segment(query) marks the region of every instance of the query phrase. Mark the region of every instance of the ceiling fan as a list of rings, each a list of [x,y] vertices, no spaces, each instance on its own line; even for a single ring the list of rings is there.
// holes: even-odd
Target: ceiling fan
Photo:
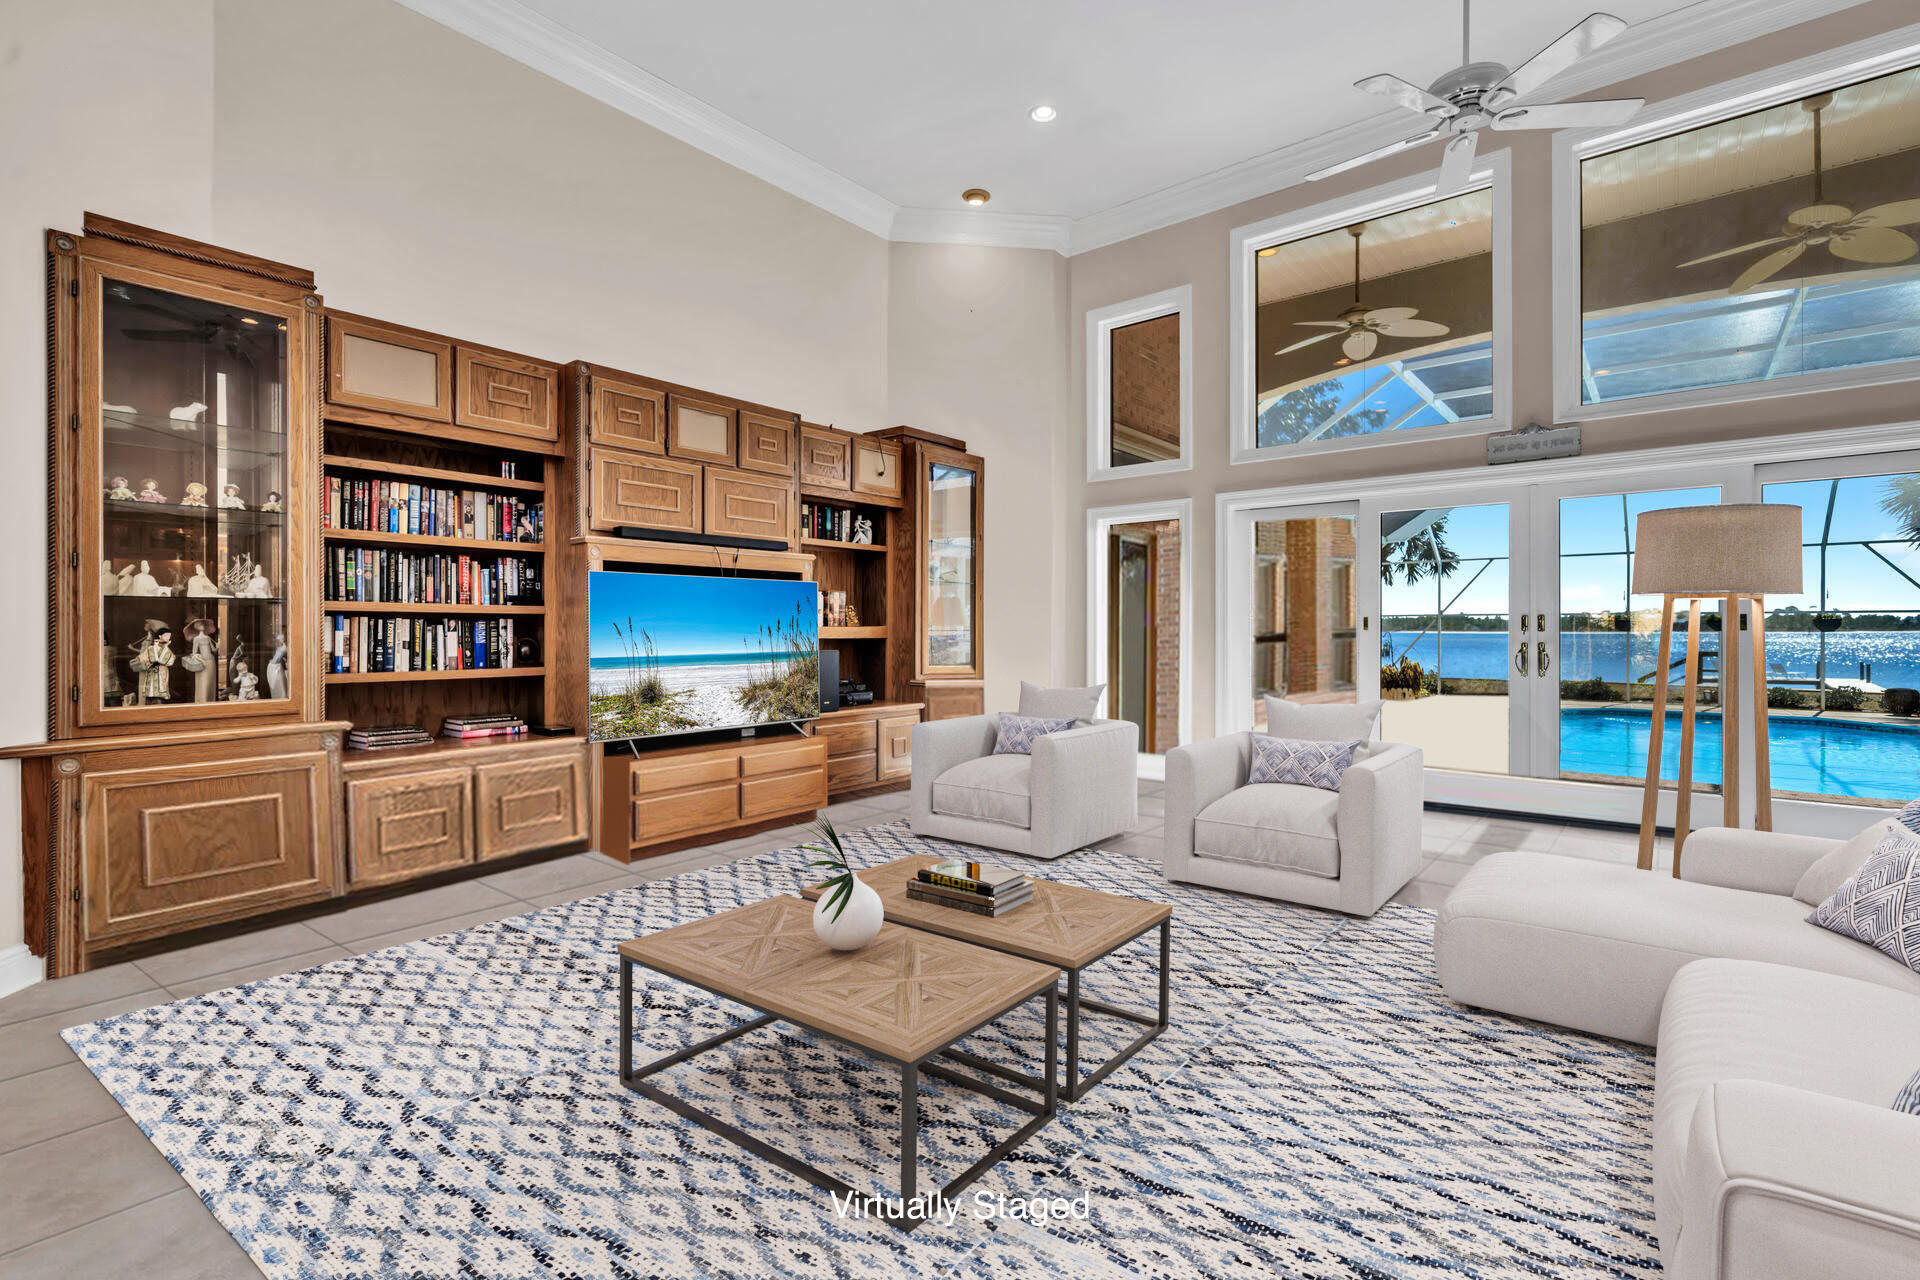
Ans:
[[[1639,98],[1521,105],[1522,100],[1626,29],[1625,21],[1605,13],[1592,13],[1515,70],[1497,62],[1470,60],[1470,0],[1462,0],[1462,65],[1436,79],[1426,90],[1391,74],[1377,74],[1355,82],[1356,88],[1385,97],[1399,106],[1428,117],[1429,127],[1420,133],[1306,175],[1312,181],[1437,141],[1446,140],[1436,190],[1444,196],[1463,188],[1470,176],[1479,130],[1488,127],[1498,130],[1551,129],[1600,126],[1625,122],[1645,103]]]
[[[1835,257],[1848,261],[1871,264],[1889,264],[1904,261],[1920,253],[1920,243],[1895,228],[1920,223],[1920,199],[1889,202],[1855,214],[1849,207],[1825,203],[1823,186],[1822,111],[1832,104],[1832,93],[1822,93],[1806,100],[1802,105],[1813,117],[1814,166],[1813,173],[1813,203],[1789,213],[1781,235],[1723,250],[1679,264],[1688,267],[1776,245],[1784,245],[1754,262],[1729,286],[1729,293],[1741,293],[1757,287],[1797,260],[1810,247],[1824,244]]]
[[[1300,326],[1326,328],[1332,331],[1309,337],[1279,350],[1274,355],[1283,355],[1334,337],[1343,337],[1341,348],[1345,358],[1337,363],[1365,360],[1374,353],[1381,335],[1393,337],[1427,337],[1444,335],[1450,331],[1447,326],[1432,321],[1415,319],[1418,309],[1409,307],[1369,308],[1360,303],[1360,242],[1366,226],[1362,223],[1346,228],[1354,242],[1354,300],[1336,320],[1294,322]]]

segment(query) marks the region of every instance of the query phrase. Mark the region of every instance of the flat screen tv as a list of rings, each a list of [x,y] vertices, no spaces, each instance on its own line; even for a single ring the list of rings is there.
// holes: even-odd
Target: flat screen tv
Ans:
[[[819,714],[818,589],[812,582],[638,572],[594,571],[589,573],[589,731],[594,740],[611,741],[723,730],[812,719]]]

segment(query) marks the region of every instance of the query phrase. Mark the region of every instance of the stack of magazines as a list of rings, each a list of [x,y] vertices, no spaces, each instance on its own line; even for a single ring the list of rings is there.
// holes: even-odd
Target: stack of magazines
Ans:
[[[457,739],[477,739],[525,735],[528,727],[522,718],[510,714],[452,716],[443,720],[441,731],[443,737]]]
[[[907,898],[991,917],[1001,916],[1030,900],[1033,894],[1033,882],[1026,874],[969,860],[949,859],[921,869],[906,888]]]
[[[430,743],[434,740],[425,730],[411,724],[401,725],[369,726],[364,728],[356,727],[348,733],[347,744],[350,749],[361,750],[375,750],[417,746]]]

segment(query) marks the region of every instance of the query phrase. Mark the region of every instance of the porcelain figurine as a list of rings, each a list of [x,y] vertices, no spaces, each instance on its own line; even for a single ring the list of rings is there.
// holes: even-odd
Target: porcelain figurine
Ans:
[[[252,567],[251,575],[237,595],[243,598],[271,598],[273,594],[272,588],[262,566],[256,563]]]
[[[203,618],[189,623],[186,630],[190,645],[190,651],[180,659],[180,665],[194,676],[194,702],[199,703],[217,701],[217,677],[218,657],[214,639],[217,634],[217,626],[211,619]]]
[[[220,580],[220,586],[223,593],[232,596],[243,596],[246,587],[255,574],[255,564],[250,554],[243,553],[234,556],[231,565],[224,571]]]
[[[514,539],[521,542],[529,542],[538,541],[529,515],[521,514],[515,522]]]
[[[260,695],[258,689],[259,677],[251,672],[250,668],[244,659],[235,658],[231,664],[235,700],[242,701],[258,700]]]
[[[113,476],[106,495],[109,500],[118,501],[132,501],[136,499],[136,495],[129,485],[127,478],[123,476]]]
[[[874,529],[872,521],[869,517],[863,515],[856,517],[854,521],[851,542],[855,544],[869,545],[873,544]]]
[[[116,579],[116,588],[111,594],[122,596],[133,595],[132,583],[135,572],[135,566],[131,562],[119,572]]]
[[[218,503],[219,507],[223,509],[244,510],[248,509],[245,501],[240,497],[238,484],[229,483],[224,485]]]
[[[282,495],[277,491],[270,490],[265,501],[261,503],[259,510],[264,512],[279,513],[283,511],[283,502]]]
[[[149,597],[171,595],[169,591],[158,583],[151,571],[149,562],[142,559],[138,572],[133,575],[128,583],[119,594]]]
[[[113,568],[111,559],[102,560],[101,570],[100,587],[103,596],[114,596],[119,594],[120,581],[119,576]]]
[[[189,482],[185,487],[184,493],[180,505],[187,507],[207,507],[207,489],[205,485],[198,482]]]
[[[208,408],[206,404],[197,401],[170,409],[168,415],[175,430],[187,430],[199,425],[203,420]]]
[[[136,706],[150,703],[171,701],[170,670],[177,658],[171,646],[172,636],[171,628],[161,619],[146,619],[144,637],[133,646],[134,655],[129,664],[139,676],[136,693]]]
[[[285,700],[288,696],[288,651],[284,634],[275,636],[275,648],[266,668],[266,679],[269,697],[276,700]]]
[[[187,580],[185,593],[188,597],[201,598],[218,597],[222,594],[217,584],[205,574],[204,565],[195,563],[193,575]]]
[[[157,480],[150,477],[143,480],[140,490],[135,496],[135,500],[144,503],[164,503],[168,501],[167,497],[159,491]]]

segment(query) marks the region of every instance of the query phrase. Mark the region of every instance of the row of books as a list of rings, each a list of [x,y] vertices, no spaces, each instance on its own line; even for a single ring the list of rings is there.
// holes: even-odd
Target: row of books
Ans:
[[[451,489],[400,481],[328,476],[324,521],[327,528],[447,537],[536,542],[544,538],[544,503],[478,489]]]
[[[524,719],[508,713],[495,713],[452,717],[443,720],[441,731],[443,737],[461,740],[523,736],[529,731]]]
[[[1033,881],[1026,874],[969,860],[949,859],[919,870],[915,881],[906,886],[906,895],[910,899],[990,917],[999,917],[1030,901],[1033,895]]]
[[[540,603],[542,592],[540,563],[537,558],[506,554],[489,557],[458,553],[419,553],[385,548],[336,545],[326,549],[324,592],[327,600],[471,605]]]
[[[514,667],[514,618],[436,620],[422,617],[371,617],[334,614],[329,643],[329,671],[333,673],[444,671],[472,669],[501,669]]]
[[[807,503],[801,503],[801,535],[808,539],[848,542],[853,540],[855,512],[848,508]]]

